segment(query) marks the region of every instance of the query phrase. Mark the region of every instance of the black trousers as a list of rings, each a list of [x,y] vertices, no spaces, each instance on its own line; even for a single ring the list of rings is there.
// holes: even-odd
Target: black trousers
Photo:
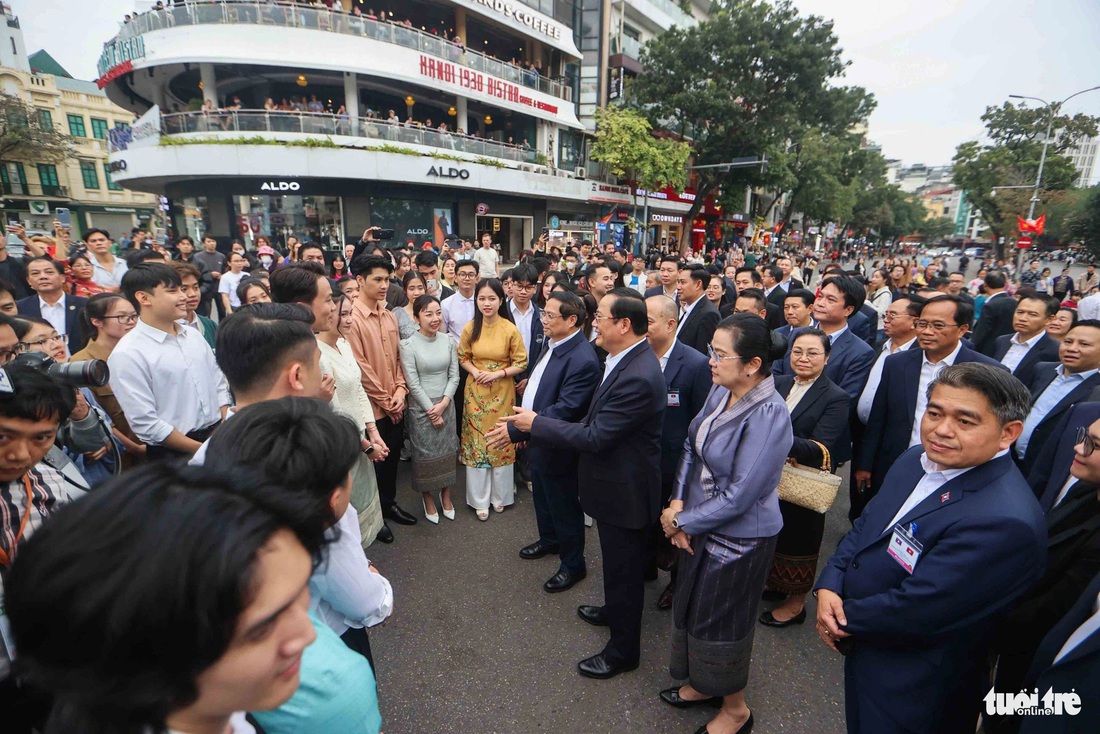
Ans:
[[[385,460],[374,464],[375,471],[378,485],[380,504],[384,511],[396,503],[397,474],[400,461],[400,454],[404,440],[404,421],[394,423],[390,417],[384,416],[376,416],[376,426],[383,441],[389,450],[389,455]]]
[[[640,659],[641,624],[644,600],[644,576],[647,546],[651,533],[651,528],[629,529],[599,521],[598,526],[603,563],[605,604],[602,609],[612,636],[602,652],[611,663],[633,663]]]
[[[532,483],[534,504],[540,541],[546,544],[558,545],[561,569],[576,573],[583,572],[586,568],[584,554],[585,534],[583,512],[579,502],[577,472],[550,475],[536,467],[528,465]]]
[[[376,670],[369,640],[369,634],[365,628],[350,628],[341,635],[341,639],[349,649],[353,650],[367,659],[371,666],[372,672],[376,672]]]
[[[463,422],[464,403],[465,387],[469,374],[460,365],[459,372],[459,384],[453,402],[455,408],[456,424],[456,428],[460,443],[461,445]]]
[[[184,462],[190,459],[190,454],[182,453],[163,445],[148,444],[146,451],[146,461],[175,461]],[[203,443],[209,439],[217,427],[221,424],[220,420],[210,426],[187,433],[187,438]]]

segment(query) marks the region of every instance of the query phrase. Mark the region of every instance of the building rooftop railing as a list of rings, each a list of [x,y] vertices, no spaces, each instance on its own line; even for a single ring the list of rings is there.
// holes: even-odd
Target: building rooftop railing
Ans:
[[[428,146],[446,152],[459,153],[539,166],[544,158],[531,148],[453,132],[373,118],[361,117],[356,121],[345,115],[321,113],[270,111],[220,111],[162,114],[162,133],[169,136],[190,133],[240,133],[244,134],[267,133],[292,133],[322,136],[342,136],[363,138],[384,143]]]
[[[238,24],[315,29],[361,37],[414,49],[426,54],[442,58],[465,67],[566,100],[572,101],[572,88],[560,81],[542,76],[536,72],[472,50],[431,33],[397,23],[322,8],[308,7],[286,2],[248,2],[232,0],[202,0],[183,3],[136,15],[122,27],[116,38],[127,39],[155,30],[176,26]]]

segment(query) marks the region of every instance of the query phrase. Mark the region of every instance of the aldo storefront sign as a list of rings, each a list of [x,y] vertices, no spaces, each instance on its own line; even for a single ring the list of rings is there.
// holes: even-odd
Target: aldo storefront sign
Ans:
[[[470,172],[466,169],[460,169],[452,167],[443,167],[431,166],[426,175],[430,177],[446,178],[453,179],[466,180],[470,178]]]
[[[301,188],[301,184],[296,181],[265,181],[260,185],[260,190],[266,192],[298,192]]]

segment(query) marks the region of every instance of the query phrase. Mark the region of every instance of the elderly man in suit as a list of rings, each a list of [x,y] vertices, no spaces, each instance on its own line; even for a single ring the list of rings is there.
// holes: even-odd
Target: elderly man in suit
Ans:
[[[690,423],[702,408],[712,386],[711,371],[708,358],[681,343],[677,337],[677,308],[673,301],[663,296],[654,296],[647,299],[648,325],[647,339],[658,359],[664,375],[667,392],[666,408],[661,435],[661,493],[663,506],[667,506],[674,488],[677,468]],[[651,541],[651,568],[656,566],[659,549],[671,549],[659,525],[655,525]],[[674,565],[670,568],[671,577],[670,582],[658,599],[658,609],[670,609],[675,588],[676,571]]]
[[[892,465],[908,449],[921,444],[921,420],[928,401],[927,390],[936,375],[948,366],[970,362],[979,362],[991,365],[1007,372],[1007,368],[991,359],[965,347],[960,341],[967,331],[973,312],[969,304],[955,296],[942,296],[924,303],[915,325],[919,348],[902,351],[886,358],[880,383],[875,394],[862,443],[857,449],[853,465],[855,481],[862,488],[859,495],[865,505],[878,491]]]
[[[61,265],[46,255],[26,260],[27,282],[36,295],[18,300],[16,306],[19,314],[43,318],[49,322],[59,334],[65,338],[69,354],[73,354],[82,350],[88,340],[81,327],[81,315],[87,302],[85,298],[68,295],[64,291],[65,280]]]
[[[830,336],[831,346],[830,358],[825,370],[828,378],[847,392],[853,404],[858,400],[875,360],[875,354],[872,348],[849,329],[848,319],[862,307],[866,294],[864,287],[857,281],[847,276],[839,275],[827,277],[813,306],[814,325]],[[772,370],[775,375],[792,374],[790,363],[790,345],[794,342],[792,337],[788,343],[788,351],[784,359],[775,363]]]
[[[846,720],[849,734],[974,734],[982,694],[988,689],[987,656],[995,621],[1043,575],[1047,539],[1044,517],[1030,489],[1006,452],[1022,430],[1029,400],[1026,389],[1005,370],[985,364],[964,363],[944,368],[932,382],[920,429],[921,443],[905,452],[892,467],[880,491],[841,542],[819,578],[816,589],[818,633],[828,647],[845,654]]]
[[[1059,343],[1046,333],[1046,328],[1059,309],[1059,302],[1044,294],[1037,294],[1018,300],[1013,320],[1014,334],[996,337],[992,358],[1002,363],[1025,385],[1030,385],[1033,381],[1036,365],[1041,362],[1058,361]]]
[[[719,309],[704,296],[710,275],[703,267],[694,267],[681,269],[678,274],[678,290],[682,311],[676,333],[677,342],[693,349],[705,356],[720,318]]]
[[[530,561],[556,552],[560,558],[559,570],[544,584],[544,591],[555,593],[567,590],[587,576],[584,555],[584,522],[579,497],[577,469],[580,456],[574,451],[537,440],[513,425],[500,425],[486,436],[493,447],[503,447],[510,443],[529,442],[524,454],[533,486],[535,510],[539,539],[520,550],[520,557]],[[586,315],[585,305],[577,295],[566,292],[551,293],[541,314],[547,342],[534,362],[522,400],[522,407],[546,417],[571,422],[579,421],[587,411],[601,374],[600,367],[593,348],[581,331]]]
[[[1086,399],[1100,383],[1100,320],[1085,320],[1079,322],[1067,332],[1059,349],[1059,361],[1037,364],[1031,388],[1033,403],[1022,433],[1014,449],[1014,454],[1024,474],[1030,473],[1047,441],[1051,439],[1060,420],[1073,405]]]
[[[997,337],[1012,334],[1016,307],[1015,299],[1006,292],[1006,276],[1003,271],[991,270],[986,274],[984,282],[987,293],[987,299],[981,311],[981,315],[974,327],[973,340],[975,350],[987,356],[993,356]]]
[[[617,288],[600,301],[595,318],[599,344],[608,352],[602,379],[583,421],[574,423],[540,415],[522,407],[503,421],[531,434],[532,440],[568,448],[580,453],[578,472],[582,509],[598,522],[603,563],[605,604],[601,606],[579,606],[577,615],[590,624],[610,627],[610,640],[601,652],[577,664],[581,676],[603,679],[636,669],[639,663],[646,551],[652,527],[660,515],[660,433],[667,401],[665,381],[656,356],[646,340],[647,313],[644,301],[633,289]]]

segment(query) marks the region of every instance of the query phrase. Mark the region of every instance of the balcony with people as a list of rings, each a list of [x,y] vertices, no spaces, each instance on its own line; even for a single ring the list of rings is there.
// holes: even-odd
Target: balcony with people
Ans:
[[[352,0],[349,11],[339,2],[313,3],[223,0],[198,0],[164,6],[131,16],[123,22],[116,40],[125,40],[168,28],[210,25],[246,25],[317,30],[402,46],[569,102],[573,99],[572,79],[576,77],[576,58],[562,50],[518,34],[507,26],[493,24],[466,12],[462,7],[421,0],[380,1]],[[278,53],[277,45],[272,45],[273,55]]]

